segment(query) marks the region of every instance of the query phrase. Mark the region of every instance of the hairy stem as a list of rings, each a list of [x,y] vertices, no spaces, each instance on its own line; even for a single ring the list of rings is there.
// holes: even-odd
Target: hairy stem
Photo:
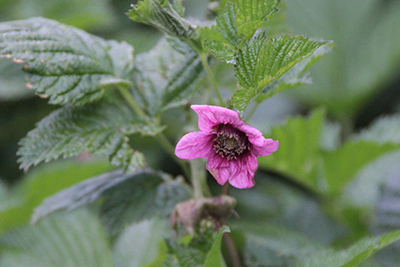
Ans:
[[[203,159],[199,158],[200,159],[193,159],[190,161],[191,173],[191,179],[194,191],[194,198],[210,197],[211,193],[207,184],[205,167],[204,164]]]
[[[208,54],[204,53],[205,52],[200,52],[200,54],[199,54],[203,65],[212,84],[219,100],[221,106],[225,106],[225,104],[221,95],[219,89],[212,71],[208,63]]]

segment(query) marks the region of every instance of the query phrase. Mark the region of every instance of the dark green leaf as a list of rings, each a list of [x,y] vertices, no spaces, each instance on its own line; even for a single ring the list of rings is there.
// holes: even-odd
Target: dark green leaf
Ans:
[[[175,39],[174,44],[179,47],[179,52],[172,47],[165,39],[162,39],[156,47],[149,52],[138,55],[136,62],[134,77],[135,82],[133,92],[141,103],[143,108],[149,113],[153,115],[174,107],[186,104],[197,87],[200,79],[204,74],[204,70],[200,59],[196,52],[191,49],[187,44]]]
[[[355,244],[345,250],[340,251],[336,251],[332,249],[327,250],[323,250],[313,255],[308,256],[297,264],[296,266],[301,267],[322,267],[320,266],[329,267],[353,267],[357,266],[364,261],[381,249],[400,239],[400,231],[395,231],[378,237],[366,238],[359,241]]]
[[[113,165],[121,165],[128,170],[134,170],[144,165],[144,159],[142,154],[130,148],[128,135],[135,133],[140,133],[144,135],[152,134],[156,134],[160,129],[145,126],[138,122],[131,110],[122,103],[115,102],[100,101],[100,102],[81,107],[71,108],[65,107],[55,111],[38,123],[36,129],[29,132],[27,136],[20,141],[21,146],[17,154],[21,156],[19,160],[21,167],[28,167],[32,165],[36,165],[43,161],[47,162],[60,157],[69,157],[77,155],[85,151],[91,152],[97,155],[105,155]]]
[[[321,53],[315,51],[319,48],[330,44],[330,42],[313,40],[302,36],[285,35],[281,37],[268,40],[265,33],[261,33],[244,44],[244,45],[237,55],[235,69],[235,74],[239,81],[241,88],[232,96],[232,102],[237,109],[241,112],[245,110],[248,104],[268,85],[281,77],[297,64],[305,59],[309,58],[300,71],[321,57]],[[282,90],[272,90],[268,91],[270,97]]]
[[[113,235],[120,231],[125,225],[130,223],[159,215],[169,215],[176,204],[189,198],[191,193],[184,183],[178,179],[172,180],[168,175],[150,170],[146,169],[134,173],[124,174],[122,170],[104,174],[83,182],[60,192],[44,201],[36,210],[32,218],[34,222],[57,210],[71,210],[83,205],[94,202],[101,201],[100,213],[107,227]]]
[[[0,265],[3,267],[28,266],[33,267],[77,266],[94,267],[113,267],[112,257],[107,238],[106,232],[100,221],[95,216],[84,210],[77,210],[69,214],[58,214],[42,221],[34,226],[27,226],[13,230],[3,235],[0,241],[2,248],[0,260]]]
[[[195,28],[185,19],[182,16],[183,9],[180,3],[182,1],[175,1],[171,4],[168,0],[145,0],[139,1],[137,5],[132,5],[132,9],[128,11],[128,16],[133,20],[139,22],[145,23],[153,26],[161,30],[172,36],[180,38],[189,39],[194,37],[196,33]],[[178,10],[174,9],[177,8]]]
[[[69,104],[80,105],[100,99],[104,94],[103,84],[121,84],[125,86],[131,82],[127,80],[133,68],[133,48],[126,43],[120,43],[113,41],[107,41],[70,26],[64,25],[52,20],[41,18],[33,18],[26,20],[6,22],[0,24],[0,53],[2,57],[13,58],[15,63],[24,63],[23,70],[28,73],[28,88],[34,89],[36,93],[50,98],[49,103],[56,104]]]

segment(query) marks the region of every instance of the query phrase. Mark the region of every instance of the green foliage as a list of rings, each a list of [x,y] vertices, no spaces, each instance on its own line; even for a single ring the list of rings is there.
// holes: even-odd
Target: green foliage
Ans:
[[[93,215],[87,211],[83,210],[77,210],[69,214],[58,214],[45,219],[37,225],[33,227],[26,226],[9,232],[0,238],[1,252],[0,265],[5,267],[10,266],[33,266],[37,267],[58,266],[69,266],[108,267],[113,266],[112,257],[107,238],[106,232],[100,221]]]
[[[152,115],[160,115],[163,111],[186,104],[198,86],[199,80],[204,74],[204,70],[198,55],[189,45],[175,38],[171,38],[167,40],[163,39],[149,52],[138,55],[135,64],[134,81],[133,92],[138,99],[142,103],[142,108]]]
[[[128,11],[128,16],[133,20],[139,22],[145,23],[153,26],[163,31],[172,36],[178,37],[184,39],[189,39],[195,37],[196,34],[195,27],[182,17],[183,13],[183,8],[181,4],[181,0],[173,0],[171,4],[169,0],[144,0],[143,1],[139,1],[137,5],[132,5],[132,9]]]
[[[28,223],[35,207],[39,205],[45,198],[50,196],[61,190],[81,181],[109,170],[110,166],[105,162],[94,161],[92,162],[63,161],[61,162],[55,162],[48,165],[39,167],[31,171],[19,185],[12,191],[3,196],[7,197],[7,201],[1,202],[0,207],[0,234],[9,229]]]
[[[189,266],[198,267],[196,266],[209,267],[222,267],[226,266],[221,254],[220,249],[221,242],[223,234],[230,232],[229,227],[224,226],[217,232],[212,232],[210,228],[204,233],[196,237],[192,238],[188,244],[181,241],[173,241],[169,240],[168,245],[168,259],[166,262],[165,266],[181,266],[179,267]]]
[[[71,108],[65,107],[55,111],[38,123],[36,129],[32,130],[28,134],[20,143],[21,146],[18,153],[21,157],[19,160],[21,167],[28,167],[32,165],[36,165],[43,161],[48,161],[62,157],[69,157],[78,155],[85,151],[89,151],[97,155],[105,155],[113,165],[121,165],[124,169],[134,171],[144,165],[144,156],[139,152],[135,151],[130,147],[128,135],[139,133],[143,135],[155,135],[160,129],[144,126],[133,114],[131,110],[122,103],[114,102],[100,101],[100,102],[80,107]]]
[[[34,18],[25,20],[0,23],[0,56],[13,59],[15,63],[24,63],[23,70],[28,73],[28,88],[35,90],[37,94],[49,97],[49,103],[56,104],[67,104],[80,105],[100,99],[104,94],[104,86],[111,84],[125,86],[131,83],[125,79],[129,77],[133,67],[133,48],[128,44],[104,40],[72,27],[64,25],[54,21],[42,18]]]
[[[47,199],[36,209],[32,219],[34,222],[58,210],[64,210],[69,211],[75,209],[80,206],[95,202],[100,202],[100,214],[107,228],[112,235],[116,235],[128,223],[158,216],[164,216],[169,215],[177,203],[188,199],[191,195],[190,191],[184,183],[178,179],[173,180],[171,177],[163,173],[145,169],[134,173],[124,174],[122,170],[104,174],[85,181],[62,191]]]
[[[298,63],[307,58],[320,57],[320,53],[314,54],[318,48],[331,44],[330,42],[313,40],[302,36],[297,36],[285,35],[281,37],[268,40],[265,34],[259,34],[244,44],[242,48],[237,55],[235,67],[235,74],[239,81],[241,88],[232,96],[232,103],[239,111],[243,112],[252,99],[258,96],[265,86],[278,79],[292,68]],[[265,92],[270,96],[280,91],[285,87],[281,87],[280,90],[270,90]],[[315,62],[315,59],[309,60],[307,63]]]

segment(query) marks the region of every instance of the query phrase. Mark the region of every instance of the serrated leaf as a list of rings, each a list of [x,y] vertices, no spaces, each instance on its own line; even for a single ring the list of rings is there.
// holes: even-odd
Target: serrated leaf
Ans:
[[[358,141],[348,141],[335,151],[326,152],[323,156],[324,171],[325,177],[330,193],[336,194],[347,185],[350,180],[354,178],[359,171],[370,163],[387,153],[400,149],[400,144],[387,143],[379,144],[372,141],[360,140]]]
[[[15,63],[24,63],[23,70],[28,73],[28,88],[34,89],[37,94],[48,96],[50,104],[66,104],[81,105],[98,100],[104,95],[103,83],[130,84],[129,78],[133,65],[133,47],[125,43],[120,43],[113,41],[107,41],[70,26],[67,26],[52,20],[41,18],[34,18],[26,20],[4,22],[0,24],[0,56],[13,59]]]
[[[4,267],[26,266],[35,267],[69,266],[102,267],[108,267],[113,266],[112,258],[106,233],[104,228],[101,223],[95,216],[84,210],[78,210],[68,214],[58,214],[40,222],[38,225],[21,228],[13,230],[3,235],[0,241],[2,248],[0,261],[0,265]]]
[[[244,45],[237,55],[235,69],[235,74],[239,81],[241,88],[233,95],[232,100],[233,105],[241,112],[245,110],[250,101],[256,97],[264,88],[264,87],[280,78],[298,63],[310,57],[312,58],[317,49],[330,44],[330,42],[313,40],[309,38],[301,36],[286,35],[276,38],[268,40],[265,33],[261,33],[244,44]],[[309,65],[308,63],[313,63],[316,61],[309,59],[309,62],[305,63],[305,67]],[[280,91],[269,91],[270,96]],[[316,54],[315,59],[321,57]]]
[[[288,120],[285,125],[272,128],[271,133],[269,136],[275,140],[279,140],[280,144],[279,150],[268,156],[258,158],[260,168],[265,168],[277,171],[278,173],[282,173],[313,189],[318,190],[319,186],[317,178],[317,173],[319,164],[321,135],[325,117],[325,111],[322,109],[312,112],[314,113],[308,118],[296,117]]]
[[[100,213],[103,220],[113,236],[126,224],[160,215],[164,216],[169,214],[177,203],[187,199],[191,194],[186,186],[179,180],[172,180],[167,174],[146,169],[134,173],[124,174],[122,170],[104,174],[93,178],[78,184],[60,192],[53,196],[44,200],[42,204],[35,210],[32,220],[34,222],[58,210],[71,210],[90,203],[101,201]]]
[[[153,266],[162,266],[160,265],[154,265],[156,260],[157,262],[162,264],[161,258],[155,257],[157,255],[163,254],[165,261],[166,257],[166,247],[164,241],[165,238],[170,237],[171,231],[168,221],[166,219],[154,218],[150,220],[144,220],[138,223],[135,223],[126,228],[115,243],[113,257],[114,255],[114,261],[118,267],[130,267]]]
[[[215,56],[222,61],[228,63],[233,63],[232,61],[237,50],[237,48],[230,43],[216,30],[215,25],[210,28],[205,27],[200,29],[201,37],[203,41],[203,45]]]
[[[110,162],[114,165],[121,165],[127,170],[135,170],[143,166],[144,162],[144,158],[141,153],[135,151],[130,147],[128,135],[135,133],[147,134],[149,133],[157,133],[157,127],[150,129],[152,127],[143,126],[135,117],[130,109],[122,103],[115,102],[100,101],[100,102],[80,107],[71,108],[65,107],[55,111],[38,123],[36,128],[28,133],[27,136],[20,141],[21,146],[17,154],[21,156],[19,160],[21,167],[27,167],[38,164],[43,161],[47,162],[60,157],[69,157],[77,155],[85,151],[89,151],[97,155],[107,156]]]
[[[177,39],[173,40],[179,48],[179,51],[175,50],[165,39],[162,39],[155,48],[149,52],[138,55],[135,65],[134,82],[133,92],[141,103],[144,110],[153,115],[158,114],[161,112],[181,105],[186,104],[197,87],[200,79],[204,74],[204,70],[198,54],[185,43]]]
[[[340,251],[336,251],[332,249],[328,250],[324,250],[320,252],[313,255],[308,256],[303,260],[299,262],[296,266],[301,267],[318,267],[322,266],[327,267],[354,267],[367,259],[381,249],[400,239],[400,231],[395,231],[378,237],[366,238],[359,241],[355,244],[345,250]]]
[[[171,4],[168,0],[145,0],[139,1],[137,5],[132,5],[132,9],[127,13],[130,19],[135,21],[140,22],[151,25],[168,34],[180,38],[185,39],[189,39],[194,38],[196,34],[195,27],[185,19],[182,17],[183,9],[180,1],[175,1]],[[174,9],[177,8],[178,10]]]
[[[246,0],[235,0],[233,2],[236,13],[236,23],[238,26],[238,35],[244,35],[246,40],[253,36],[257,29],[261,27],[272,15],[278,11],[277,6],[280,0],[254,0],[250,1]]]
[[[214,233],[210,230],[200,235],[195,237],[187,244],[181,241],[176,241],[168,240],[168,248],[169,250],[168,259],[164,266],[184,267],[188,266],[199,267],[224,267],[226,266],[221,253],[220,247],[223,234],[230,232],[229,226],[223,226],[219,231]]]

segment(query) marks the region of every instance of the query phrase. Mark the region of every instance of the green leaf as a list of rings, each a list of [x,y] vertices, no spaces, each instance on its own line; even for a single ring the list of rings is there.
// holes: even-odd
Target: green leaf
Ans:
[[[238,35],[244,35],[246,40],[252,37],[256,31],[258,29],[275,13],[279,10],[276,8],[280,0],[267,0],[269,1],[261,0],[254,0],[250,1],[246,0],[233,0],[236,17],[236,23],[238,26]]]
[[[130,19],[135,21],[140,22],[153,26],[166,33],[173,36],[183,39],[190,39],[195,37],[196,33],[195,28],[192,24],[182,17],[183,9],[181,5],[181,1],[175,1],[171,4],[168,0],[145,0],[139,1],[137,5],[132,5],[132,9],[127,13]]]
[[[299,262],[296,266],[301,267],[318,267],[322,266],[327,267],[352,267],[356,266],[370,257],[378,251],[383,248],[400,239],[400,231],[395,231],[378,237],[366,238],[359,241],[355,244],[345,250],[340,251],[336,251],[332,249],[328,250],[324,250],[313,255],[311,255]]]
[[[339,193],[348,183],[361,169],[381,156],[387,153],[400,149],[399,144],[387,143],[380,144],[370,141],[358,140],[360,141],[348,141],[335,151],[326,152],[323,156],[324,171],[325,177],[330,193],[335,194]]]
[[[105,91],[103,85],[112,83],[116,84],[129,85],[131,81],[125,80],[130,77],[133,66],[133,48],[126,43],[120,43],[113,41],[107,41],[70,26],[64,25],[52,20],[41,18],[34,18],[25,20],[6,22],[0,24],[0,56],[13,59],[15,63],[24,63],[23,70],[28,73],[28,88],[34,89],[38,94],[48,97],[51,104],[66,104],[81,105],[98,100],[103,96]]]
[[[203,45],[215,56],[219,59],[224,62],[231,62],[234,58],[237,49],[228,42],[226,40],[216,29],[214,25],[210,28],[205,27],[200,29],[201,37],[203,41]]]
[[[164,219],[162,220],[158,218],[154,218],[150,220],[145,220],[131,225],[123,231],[114,246],[114,261],[118,267],[128,267],[155,266],[161,266],[166,257],[167,252],[164,240],[165,238],[170,237],[171,231],[168,221]],[[159,257],[154,257],[159,254]],[[157,263],[160,265],[153,265]]]
[[[374,141],[380,144],[387,143],[385,142],[399,144],[400,142],[400,117],[399,113],[394,115],[381,117],[377,119],[366,129],[364,129],[359,133],[350,137],[354,140],[367,140]]]
[[[153,217],[159,215],[164,216],[169,215],[176,204],[189,198],[191,194],[187,186],[179,179],[172,180],[169,176],[163,173],[145,169],[134,173],[124,174],[122,170],[104,174],[88,180],[62,191],[47,199],[35,210],[32,220],[34,222],[58,210],[71,210],[90,203],[101,201],[100,213],[103,220],[112,235],[118,233],[125,224]]]
[[[22,224],[26,224],[29,220],[35,207],[41,203],[45,198],[63,189],[88,178],[110,170],[110,165],[106,162],[93,161],[85,162],[80,162],[73,160],[59,161],[38,167],[31,171],[25,176],[23,181],[16,187],[12,194],[7,194],[8,200],[5,204],[4,208],[0,208],[0,235],[6,230],[13,228]]]
[[[105,230],[101,223],[95,216],[84,210],[78,210],[68,214],[59,214],[42,221],[37,226],[28,226],[10,231],[1,237],[0,242],[2,247],[0,261],[0,265],[4,267],[19,266],[45,267],[62,266],[109,267],[113,266],[112,257]]]
[[[185,43],[175,38],[167,42],[164,38],[149,52],[138,55],[136,60],[135,67],[133,92],[142,105],[143,109],[152,115],[160,114],[163,111],[186,104],[198,86],[200,78],[204,76],[204,70],[198,54]],[[178,46],[178,51],[173,48]],[[170,44],[174,42],[174,47]]]
[[[168,259],[164,266],[176,266],[183,267],[187,266],[200,267],[224,267],[226,266],[220,251],[221,242],[223,234],[230,232],[229,227],[223,226],[218,232],[214,232],[209,229],[204,233],[196,237],[193,237],[187,245],[183,240],[177,241],[168,240],[168,251],[169,249]]]
[[[145,126],[137,120],[130,109],[122,103],[115,101],[111,104],[106,101],[100,101],[100,102],[80,107],[71,108],[65,107],[55,111],[38,123],[36,128],[28,133],[28,135],[19,142],[21,146],[17,154],[21,156],[19,160],[21,167],[28,167],[32,165],[36,165],[43,161],[47,162],[60,157],[70,157],[78,155],[86,150],[96,155],[107,156],[112,165],[122,165],[126,170],[136,170],[144,165],[144,158],[142,154],[130,148],[128,135],[139,133],[143,135],[154,135],[162,129]]]
[[[241,112],[245,110],[248,104],[263,90],[265,86],[278,79],[298,63],[310,57],[319,58],[319,53],[314,55],[317,49],[331,43],[327,41],[318,41],[302,36],[285,35],[275,39],[268,40],[265,33],[261,33],[245,43],[237,55],[235,69],[235,74],[239,81],[241,88],[233,95],[232,100],[233,105]],[[280,91],[269,91],[270,96]],[[315,60],[311,60],[306,64],[315,62]]]
[[[272,128],[270,137],[275,140],[279,140],[280,144],[278,151],[268,156],[258,158],[260,168],[266,168],[288,176],[306,186],[315,190],[319,190],[319,182],[317,179],[318,166],[320,166],[319,158],[320,156],[320,145],[323,123],[324,125],[325,113],[323,109],[315,110],[308,118],[298,117],[288,119],[285,125]]]

